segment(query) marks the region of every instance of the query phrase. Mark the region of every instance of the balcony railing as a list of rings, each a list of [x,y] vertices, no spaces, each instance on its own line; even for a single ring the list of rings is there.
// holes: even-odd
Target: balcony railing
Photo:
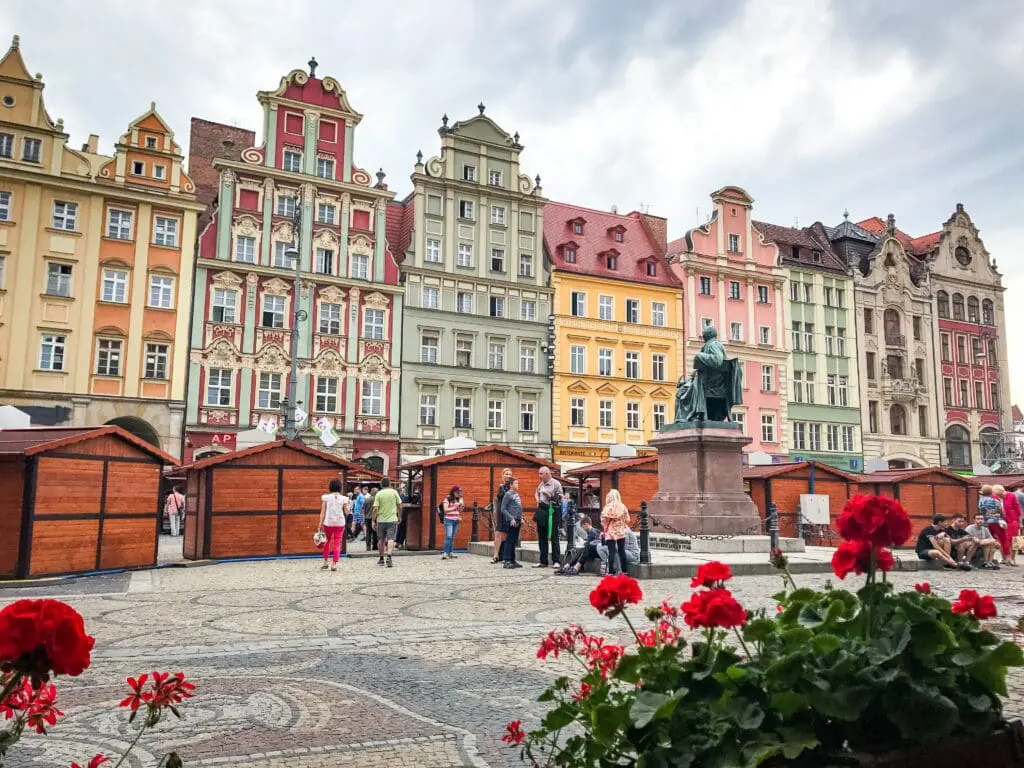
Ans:
[[[906,336],[888,333],[885,333],[885,340],[886,346],[890,347],[901,348],[901,349],[906,348]]]
[[[888,377],[884,383],[884,390],[890,399],[898,401],[911,401],[916,399],[926,391],[924,386],[917,378],[902,378]]]

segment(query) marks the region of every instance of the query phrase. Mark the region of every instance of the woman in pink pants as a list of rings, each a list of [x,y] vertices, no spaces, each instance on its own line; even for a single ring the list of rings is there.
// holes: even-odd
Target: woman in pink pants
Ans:
[[[330,570],[336,571],[345,535],[347,515],[351,506],[348,497],[343,495],[341,481],[338,477],[329,482],[329,493],[322,495],[322,501],[319,528],[326,534],[327,538],[323,546],[323,561],[322,570],[328,569],[328,553],[333,552],[333,561],[330,566]]]

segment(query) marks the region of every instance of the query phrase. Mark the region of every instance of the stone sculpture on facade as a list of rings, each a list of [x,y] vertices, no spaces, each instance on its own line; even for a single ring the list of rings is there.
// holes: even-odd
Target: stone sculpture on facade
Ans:
[[[742,367],[737,360],[727,358],[724,345],[718,340],[715,328],[709,325],[701,332],[704,343],[700,351],[694,356],[694,368],[689,377],[678,381],[675,403],[675,421],[663,429],[677,429],[686,424],[708,421],[713,422],[730,422],[731,408],[742,403]]]

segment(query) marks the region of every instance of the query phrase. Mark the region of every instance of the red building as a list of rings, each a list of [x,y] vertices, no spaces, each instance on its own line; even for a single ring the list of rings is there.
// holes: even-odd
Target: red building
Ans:
[[[389,191],[382,171],[372,176],[354,164],[354,134],[362,116],[354,111],[338,81],[317,76],[315,59],[309,71],[295,70],[283,77],[277,89],[256,95],[263,109],[263,144],[242,147],[255,133],[203,120],[192,120],[190,169],[208,182],[202,189],[210,206],[200,235],[194,293],[185,461],[234,448],[232,435],[258,426],[271,429],[281,424],[288,393],[292,333],[298,333],[298,408],[307,415],[298,437],[318,448],[360,460],[383,473],[397,465],[398,377],[402,300],[397,265],[387,242]],[[300,258],[301,289],[295,297],[293,252]]]

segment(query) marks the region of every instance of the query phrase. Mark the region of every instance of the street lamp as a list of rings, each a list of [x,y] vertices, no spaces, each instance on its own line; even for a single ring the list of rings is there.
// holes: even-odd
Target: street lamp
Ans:
[[[285,402],[285,417],[284,430],[286,438],[291,440],[296,438],[298,431],[296,420],[296,412],[298,404],[298,343],[299,339],[298,324],[307,320],[308,316],[307,312],[299,307],[301,284],[301,261],[299,247],[299,228],[301,224],[301,215],[297,207],[293,221],[294,247],[285,250],[285,257],[294,265],[293,310],[290,344],[290,370],[288,396]]]

